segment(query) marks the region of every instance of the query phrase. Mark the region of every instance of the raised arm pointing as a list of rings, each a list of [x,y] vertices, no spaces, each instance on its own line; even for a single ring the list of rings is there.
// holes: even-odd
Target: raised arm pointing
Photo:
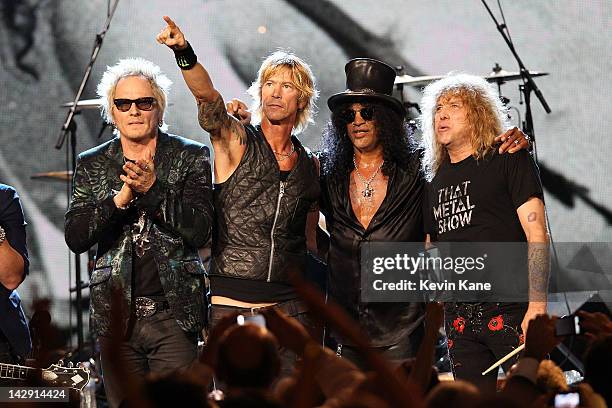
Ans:
[[[220,93],[215,89],[212,81],[206,69],[198,62],[194,52],[181,30],[169,16],[163,16],[166,25],[156,37],[157,42],[167,46],[174,51],[184,79],[188,87],[196,99],[198,106],[198,120],[201,127],[209,133],[215,154],[215,177],[218,182],[222,182],[230,176],[238,165],[246,148],[245,144],[246,136],[244,127],[239,120],[227,113],[226,106]]]

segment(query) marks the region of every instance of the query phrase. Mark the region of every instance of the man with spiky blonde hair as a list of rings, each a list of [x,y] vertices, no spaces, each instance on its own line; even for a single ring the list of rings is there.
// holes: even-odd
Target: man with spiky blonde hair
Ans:
[[[508,128],[507,112],[493,86],[480,77],[464,74],[452,74],[426,87],[422,103],[423,155],[422,168],[428,181],[428,199],[426,203],[426,229],[432,241],[445,242],[529,242],[527,258],[517,257],[526,264],[529,304],[509,302],[499,295],[486,301],[446,303],[446,326],[453,371],[456,378],[469,380],[489,391],[495,391],[497,370],[485,376],[481,375],[490,365],[520,345],[528,323],[538,314],[545,313],[548,275],[548,254],[546,246],[548,239],[542,190],[536,166],[528,152],[522,150],[513,155],[500,154],[495,142],[496,136]],[[496,263],[494,274],[513,277],[516,282],[521,280],[520,271],[505,269]]]
[[[107,68],[98,86],[98,96],[102,98],[102,115],[115,129],[116,137],[79,155],[73,182],[72,197],[65,221],[65,240],[72,251],[81,254],[96,244],[97,248],[95,267],[89,280],[91,320],[100,345],[106,392],[110,407],[119,407],[126,395],[125,385],[120,382],[122,369],[131,375],[143,377],[148,372],[164,373],[187,365],[196,358],[198,337],[203,327],[208,306],[205,295],[205,269],[198,256],[198,249],[210,240],[213,214],[211,173],[208,148],[200,143],[165,132],[164,114],[170,81],[155,64],[140,58],[121,59],[116,65]],[[111,299],[117,299],[116,305],[111,305]],[[111,309],[120,312],[111,316]]]
[[[275,305],[309,326],[305,306],[301,303],[289,282],[289,272],[304,273],[307,259],[307,250],[316,251],[316,227],[318,220],[318,201],[320,190],[318,179],[318,162],[312,153],[294,135],[304,130],[312,118],[318,94],[311,69],[303,60],[288,52],[277,51],[263,61],[257,79],[248,90],[255,100],[252,108],[259,124],[255,126],[243,124],[236,118],[246,114],[246,106],[235,99],[226,106],[205,68],[199,63],[193,50],[178,26],[166,15],[166,26],[157,37],[157,41],[173,50],[185,82],[195,97],[199,112],[198,117],[201,127],[208,132],[215,154],[214,158],[216,229],[212,244],[212,260],[210,276],[212,299],[212,326],[225,314],[234,313],[250,314],[259,308]]]

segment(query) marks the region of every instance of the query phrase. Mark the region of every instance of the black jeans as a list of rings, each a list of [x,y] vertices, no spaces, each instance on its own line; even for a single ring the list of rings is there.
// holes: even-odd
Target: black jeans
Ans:
[[[522,335],[521,324],[527,308],[527,304],[521,303],[482,303],[478,304],[462,303],[445,304],[445,324],[451,365],[455,379],[460,379],[468,381],[476,385],[482,392],[489,393],[496,392],[497,368],[485,376],[481,375],[485,370],[498,360],[519,346],[525,340]],[[502,364],[502,368],[506,371],[518,360],[519,354]]]
[[[284,313],[300,322],[313,337],[318,340],[320,338],[317,329],[312,321],[304,303],[297,299],[279,303],[270,307],[276,307],[282,310]],[[257,313],[257,309],[245,308],[222,305],[213,305],[211,307],[210,325],[209,329],[211,329],[225,316],[235,313],[241,314],[247,316]],[[298,358],[293,352],[282,347],[279,351],[281,363],[281,377],[291,374],[294,366]]]
[[[422,323],[411,333],[403,338],[396,344],[374,347],[372,349],[394,364],[400,364],[406,360],[415,357],[424,335],[424,329]],[[326,344],[340,356],[349,360],[359,368],[364,371],[370,371],[369,365],[361,352],[358,351],[354,346],[347,344],[341,344],[335,339],[340,337],[336,336],[332,333],[328,338]]]
[[[123,388],[118,382],[118,377],[109,362],[117,353],[121,353],[121,357],[125,365],[121,368],[127,370],[128,374],[144,377],[148,372],[161,373],[169,372],[175,369],[187,366],[194,361],[197,355],[197,333],[187,333],[180,328],[170,310],[162,310],[149,317],[136,320],[129,339],[121,342],[120,350],[113,350],[110,343],[110,339],[106,337],[98,337],[100,348],[105,390],[110,407],[118,407],[125,397]]]

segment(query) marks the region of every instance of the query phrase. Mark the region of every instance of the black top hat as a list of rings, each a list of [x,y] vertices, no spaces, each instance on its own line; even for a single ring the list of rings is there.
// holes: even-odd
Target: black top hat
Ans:
[[[403,104],[398,100],[391,96],[393,91],[394,82],[396,75],[395,70],[390,66],[380,61],[368,58],[357,58],[349,61],[345,66],[347,90],[343,92],[332,95],[328,100],[328,106],[333,112],[339,104],[355,102],[359,100],[376,100],[387,104],[403,117],[406,113]]]

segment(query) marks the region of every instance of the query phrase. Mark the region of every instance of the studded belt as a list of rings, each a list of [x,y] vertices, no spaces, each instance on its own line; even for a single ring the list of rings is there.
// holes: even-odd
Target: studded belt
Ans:
[[[157,312],[169,309],[169,305],[167,300],[161,301],[157,301],[147,297],[137,297],[135,300],[135,306],[136,318],[139,319],[148,317],[152,316]]]

